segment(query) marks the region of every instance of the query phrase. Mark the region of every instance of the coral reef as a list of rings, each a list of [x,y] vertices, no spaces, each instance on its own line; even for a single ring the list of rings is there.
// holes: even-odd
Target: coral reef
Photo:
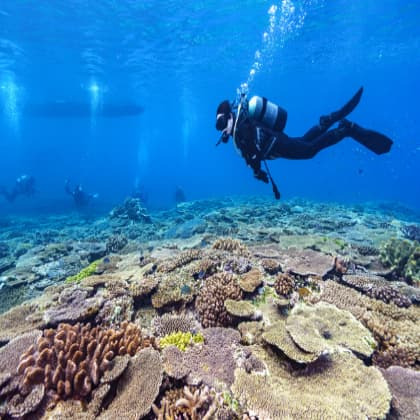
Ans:
[[[231,324],[233,320],[233,316],[229,315],[224,305],[225,299],[240,300],[243,294],[234,276],[230,274],[220,273],[207,278],[196,299],[195,305],[200,321],[204,327],[227,326]]]
[[[420,242],[420,225],[405,225],[400,229],[403,234],[405,238],[415,241]]]
[[[249,301],[241,300],[240,301],[229,299],[225,299],[224,303],[227,313],[235,317],[242,318],[252,318],[256,317],[256,309],[254,305]]]
[[[99,417],[100,420],[113,420],[117,418],[128,419],[128,420],[141,418],[148,414],[159,392],[163,377],[162,361],[158,352],[150,348],[140,351],[138,355],[130,361],[129,365],[123,374],[118,383],[116,395],[109,406]]]
[[[364,292],[369,297],[381,300],[386,303],[393,303],[400,307],[409,307],[411,304],[411,300],[406,297],[395,288],[392,287],[390,282],[381,277],[371,275],[367,276],[363,275],[344,275],[341,280],[346,284],[355,288],[360,291]]]
[[[336,306],[321,302],[313,306],[302,304],[296,305],[287,319],[286,324],[286,329],[293,340],[301,349],[307,352],[320,355],[328,351],[333,351],[338,348],[343,347],[349,349],[358,354],[368,357],[372,354],[376,346],[376,344],[370,332],[348,311],[340,310]]]
[[[197,332],[199,326],[197,322],[191,315],[179,314],[171,314],[167,313],[162,316],[154,318],[152,322],[152,327],[154,335],[158,337],[161,337],[169,335],[173,333],[180,332],[186,333],[189,332],[193,334]]]
[[[107,240],[106,245],[106,252],[109,253],[116,253],[120,251],[127,245],[128,241],[128,240],[125,235],[121,234],[111,235]]]
[[[84,268],[78,273],[75,275],[67,277],[66,282],[71,283],[79,283],[85,278],[95,274],[97,269],[100,262],[101,261],[94,261],[88,266]]]
[[[199,259],[202,255],[201,250],[192,250],[184,251],[178,256],[171,260],[166,261],[158,266],[157,271],[159,272],[168,273],[178,268],[188,264],[193,261]]]
[[[282,271],[282,269],[281,265],[277,260],[268,258],[262,260],[261,265],[265,271],[266,272],[271,275],[274,275]]]
[[[274,285],[274,288],[279,295],[282,296],[288,296],[294,291],[295,287],[295,281],[293,277],[289,274],[285,273],[281,273],[277,275]]]
[[[202,343],[204,342],[204,338],[201,333],[193,334],[190,332],[173,332],[173,333],[166,335],[159,340],[159,346],[163,349],[169,346],[173,346],[177,347],[180,351],[185,351],[190,345]]]
[[[249,256],[249,251],[245,244],[240,241],[236,239],[230,238],[219,238],[213,243],[212,248],[216,250],[225,251],[239,255],[244,256]]]
[[[142,345],[142,339],[139,328],[125,321],[118,330],[110,329],[106,330],[99,327],[92,328],[89,324],[83,326],[79,324],[72,326],[68,324],[60,324],[57,330],[49,329],[44,331],[36,346],[32,346],[22,354],[17,371],[22,377],[20,388],[24,396],[35,384],[44,384],[47,390],[52,390],[59,398],[80,397],[86,397],[99,382],[104,372],[110,368],[111,360],[117,355],[129,354],[133,356]]]
[[[414,420],[418,419],[420,411],[420,372],[415,372],[411,370],[397,366],[392,366],[387,369],[381,371],[382,372],[389,385],[392,396],[392,404],[391,418],[395,419]]]
[[[252,293],[263,283],[263,277],[259,269],[258,268],[254,268],[247,272],[247,273],[240,276],[239,279],[238,283],[240,288],[245,292]]]
[[[268,369],[268,374],[247,373],[242,369],[235,369],[235,381],[232,387],[233,394],[248,410],[262,419],[299,418],[315,419],[322,418],[385,418],[390,406],[391,397],[387,384],[379,371],[373,367],[367,367],[358,359],[349,353],[343,352],[334,354],[320,366],[295,372],[290,370],[279,362],[278,356],[260,347],[253,347],[253,351],[257,357],[265,363]]]
[[[128,222],[137,223],[145,223],[147,224],[152,223],[152,219],[148,214],[146,209],[144,208],[141,200],[137,198],[127,198],[121,206],[118,206],[111,211],[109,215],[110,219],[118,221],[120,223]]]

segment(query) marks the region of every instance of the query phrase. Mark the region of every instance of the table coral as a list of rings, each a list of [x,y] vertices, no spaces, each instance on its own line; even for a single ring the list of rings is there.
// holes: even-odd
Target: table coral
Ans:
[[[134,358],[130,362],[128,367],[120,379],[118,383],[116,394],[110,405],[98,418],[101,420],[115,420],[117,417],[125,420],[137,420],[147,415],[151,408],[153,403],[157,396],[163,379],[163,371],[161,359],[158,352],[150,348],[143,350]]]
[[[321,419],[351,419],[384,418],[388,412],[390,407],[391,396],[386,382],[379,371],[373,367],[367,367],[358,359],[349,352],[341,352],[331,355],[329,360],[324,362],[316,368],[294,371],[280,362],[277,355],[270,351],[261,347],[253,346],[252,350],[255,355],[267,365],[268,374],[247,373],[242,369],[235,369],[235,381],[232,387],[234,395],[249,412],[265,420],[303,418],[310,420]]]
[[[286,328],[293,340],[302,350],[319,355],[326,351],[332,351],[338,348],[347,348],[368,358],[373,352],[376,344],[369,330],[364,327],[350,312],[339,309],[333,305],[321,302],[313,306],[302,304],[296,305],[287,319],[286,324]]]

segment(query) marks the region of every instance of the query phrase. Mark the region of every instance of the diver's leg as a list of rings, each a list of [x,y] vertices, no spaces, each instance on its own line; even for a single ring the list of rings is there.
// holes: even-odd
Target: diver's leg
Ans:
[[[349,136],[364,146],[372,151],[377,154],[383,154],[389,152],[392,146],[393,142],[390,138],[380,133],[373,130],[366,129],[354,123],[344,119],[339,123],[339,129],[343,129],[347,132]]]
[[[363,87],[361,87],[356,93],[340,110],[333,112],[328,115],[322,116],[320,118],[320,126],[324,127],[327,131],[333,124],[343,119],[353,111],[360,101],[363,91]]]
[[[279,157],[290,159],[311,159],[320,151],[337,143],[349,135],[346,128],[337,128],[326,132],[309,142],[302,138],[304,137],[292,138],[285,135],[277,141],[274,144],[269,154],[265,159],[275,159]]]

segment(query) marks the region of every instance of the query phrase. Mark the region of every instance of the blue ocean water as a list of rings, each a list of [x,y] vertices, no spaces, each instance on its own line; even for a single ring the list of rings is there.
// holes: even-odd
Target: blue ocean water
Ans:
[[[222,99],[234,99],[240,83],[249,82],[250,93],[264,96],[288,110],[287,134],[297,136],[318,122],[319,116],[337,109],[363,84],[365,91],[360,104],[350,117],[360,124],[385,133],[395,141],[390,154],[376,156],[349,138],[308,161],[275,160],[269,165],[284,198],[299,197],[322,201],[355,202],[384,201],[420,209],[420,151],[418,105],[420,90],[420,2],[411,0],[338,0],[331,2],[324,0],[239,0],[91,1],[85,0],[27,1],[1,0],[0,10],[0,185],[10,188],[18,176],[25,173],[35,176],[37,193],[32,198],[20,197],[12,204],[0,198],[0,213],[12,214],[20,210],[51,212],[73,210],[73,203],[64,190],[65,179],[81,183],[86,191],[98,193],[97,208],[109,209],[130,194],[137,179],[148,194],[150,206],[170,206],[176,185],[181,185],[189,199],[242,195],[271,195],[271,187],[253,179],[252,173],[230,144],[215,148],[219,133],[214,129],[216,107]],[[87,112],[86,117],[41,117],[24,112],[32,106],[58,103],[77,103]],[[99,115],[107,105],[140,105],[144,111],[137,116],[108,118]]]

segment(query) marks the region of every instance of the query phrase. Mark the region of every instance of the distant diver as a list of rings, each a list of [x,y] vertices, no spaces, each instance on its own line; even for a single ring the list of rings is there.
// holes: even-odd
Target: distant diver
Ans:
[[[35,177],[31,176],[25,174],[20,176],[16,179],[15,183],[11,191],[8,191],[6,187],[0,185],[0,195],[3,195],[8,202],[13,203],[18,196],[25,196],[29,197],[34,195],[36,191],[35,188]]]
[[[90,103],[59,101],[40,104],[29,104],[24,107],[22,114],[33,117],[58,118],[89,118],[93,115],[106,118],[116,118],[136,116],[144,112],[143,107],[135,104],[103,104],[99,106],[93,111]]]
[[[88,206],[92,200],[98,197],[98,194],[93,194],[84,192],[82,186],[79,184],[74,187],[74,189],[71,189],[69,180],[66,180],[65,185],[65,189],[66,193],[72,196],[76,207],[80,209]]]
[[[235,148],[253,170],[255,178],[266,183],[271,181],[275,198],[280,199],[280,194],[272,178],[265,161],[279,158],[294,159],[311,159],[322,150],[336,144],[347,137],[352,138],[373,152],[379,155],[389,152],[393,142],[390,138],[378,132],[364,128],[344,118],[357,107],[363,92],[363,86],[359,89],[350,101],[337,111],[320,117],[319,124],[313,127],[301,137],[290,137],[283,132],[286,124],[287,114],[285,110],[264,98],[255,95],[248,102],[247,95],[247,85],[243,84],[236,103],[232,103],[226,100],[219,104],[216,114],[216,129],[223,133],[217,144],[228,142],[230,136],[232,136]],[[338,127],[328,130],[338,121]],[[261,169],[261,162],[264,163],[266,171]]]
[[[144,186],[140,183],[138,179],[136,179],[133,190],[131,194],[131,198],[139,199],[143,205],[147,205],[148,201],[148,195],[144,188]]]
[[[186,201],[186,196],[183,190],[180,186],[177,186],[175,190],[174,198],[177,205],[181,203]]]

